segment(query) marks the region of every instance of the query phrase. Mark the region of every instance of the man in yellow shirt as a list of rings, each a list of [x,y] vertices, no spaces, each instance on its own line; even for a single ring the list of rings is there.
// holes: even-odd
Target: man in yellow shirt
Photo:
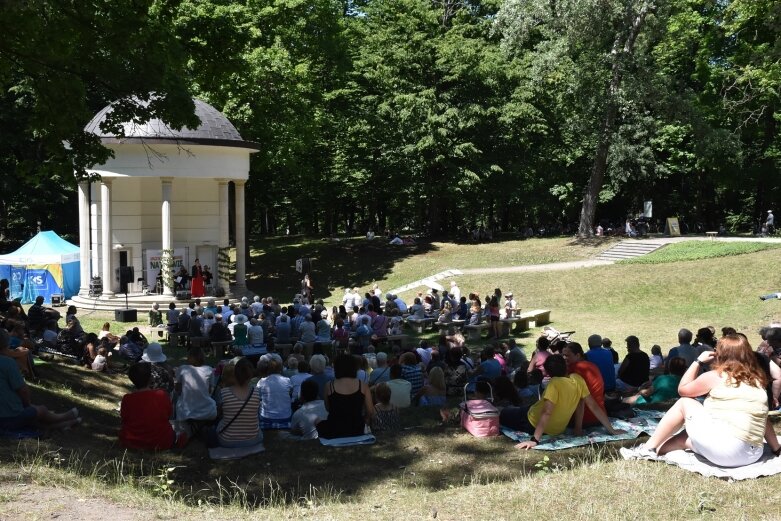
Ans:
[[[555,435],[562,434],[575,414],[575,435],[582,434],[582,423],[584,407],[588,407],[610,434],[619,434],[623,431],[614,429],[604,412],[590,394],[585,381],[578,374],[567,375],[567,363],[561,355],[551,355],[545,360],[544,367],[551,379],[541,399],[529,407],[507,407],[500,412],[500,424],[508,428],[533,434],[529,441],[518,443],[517,448],[529,449],[535,447],[544,434]]]

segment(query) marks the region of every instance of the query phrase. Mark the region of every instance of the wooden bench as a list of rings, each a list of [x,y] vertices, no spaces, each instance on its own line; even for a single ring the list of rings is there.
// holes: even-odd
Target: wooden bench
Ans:
[[[416,334],[422,334],[427,325],[435,323],[435,319],[431,318],[418,319],[408,318],[406,322],[413,330]]]
[[[156,326],[148,326],[150,343],[152,341],[153,333],[163,334],[158,336],[162,336],[168,343],[169,341],[169,337],[168,330],[167,326],[163,325]]]
[[[488,329],[489,325],[487,322],[485,322],[475,325],[468,325],[464,326],[464,330],[468,333],[468,340],[480,340],[482,331]]]
[[[526,323],[523,324],[516,327],[521,327],[525,326],[525,329],[532,328],[549,323],[551,310],[545,310],[539,309],[522,313],[519,318]]]
[[[714,231],[708,231],[707,230],[706,235],[711,241],[715,240],[718,234],[718,232]]]

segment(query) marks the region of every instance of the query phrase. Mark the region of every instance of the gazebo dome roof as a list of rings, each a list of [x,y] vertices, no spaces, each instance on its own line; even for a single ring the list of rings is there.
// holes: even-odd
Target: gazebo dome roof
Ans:
[[[150,144],[163,144],[175,142],[182,144],[195,144],[244,148],[259,150],[260,146],[256,143],[244,141],[235,127],[222,112],[202,100],[193,98],[195,106],[195,114],[200,120],[200,125],[194,129],[186,127],[179,130],[173,129],[159,119],[154,119],[142,124],[131,122],[124,123],[124,136],[120,137],[104,132],[100,126],[113,109],[113,105],[108,105],[98,112],[85,127],[85,131],[98,135],[103,143],[133,143],[142,142]]]

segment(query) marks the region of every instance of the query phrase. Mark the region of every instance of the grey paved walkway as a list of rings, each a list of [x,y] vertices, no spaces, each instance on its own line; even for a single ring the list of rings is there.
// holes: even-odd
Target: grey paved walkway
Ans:
[[[526,265],[507,267],[481,268],[465,269],[460,271],[464,274],[477,274],[500,273],[531,272],[540,272],[568,270],[615,264],[613,261],[591,259],[585,260],[565,262],[530,265]]]

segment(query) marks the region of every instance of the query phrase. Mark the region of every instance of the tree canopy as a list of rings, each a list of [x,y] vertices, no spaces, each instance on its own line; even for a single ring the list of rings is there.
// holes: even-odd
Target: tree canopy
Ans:
[[[766,210],[781,203],[779,120],[781,89],[781,5],[770,0],[138,0],[134,2],[39,0],[3,3],[0,12],[0,189],[0,234],[7,239],[25,239],[37,223],[74,234],[76,219],[58,219],[75,213],[74,185],[85,169],[109,157],[95,136],[83,133],[83,126],[107,103],[117,104],[105,129],[117,131],[121,121],[161,117],[174,128],[195,124],[191,96],[202,98],[224,112],[246,139],[261,143],[264,149],[253,157],[247,192],[251,233],[350,233],[390,229],[453,236],[481,226],[497,231],[518,231],[529,227],[589,235],[597,222],[620,223],[652,199],[655,218],[678,215],[693,227],[752,230]]]

